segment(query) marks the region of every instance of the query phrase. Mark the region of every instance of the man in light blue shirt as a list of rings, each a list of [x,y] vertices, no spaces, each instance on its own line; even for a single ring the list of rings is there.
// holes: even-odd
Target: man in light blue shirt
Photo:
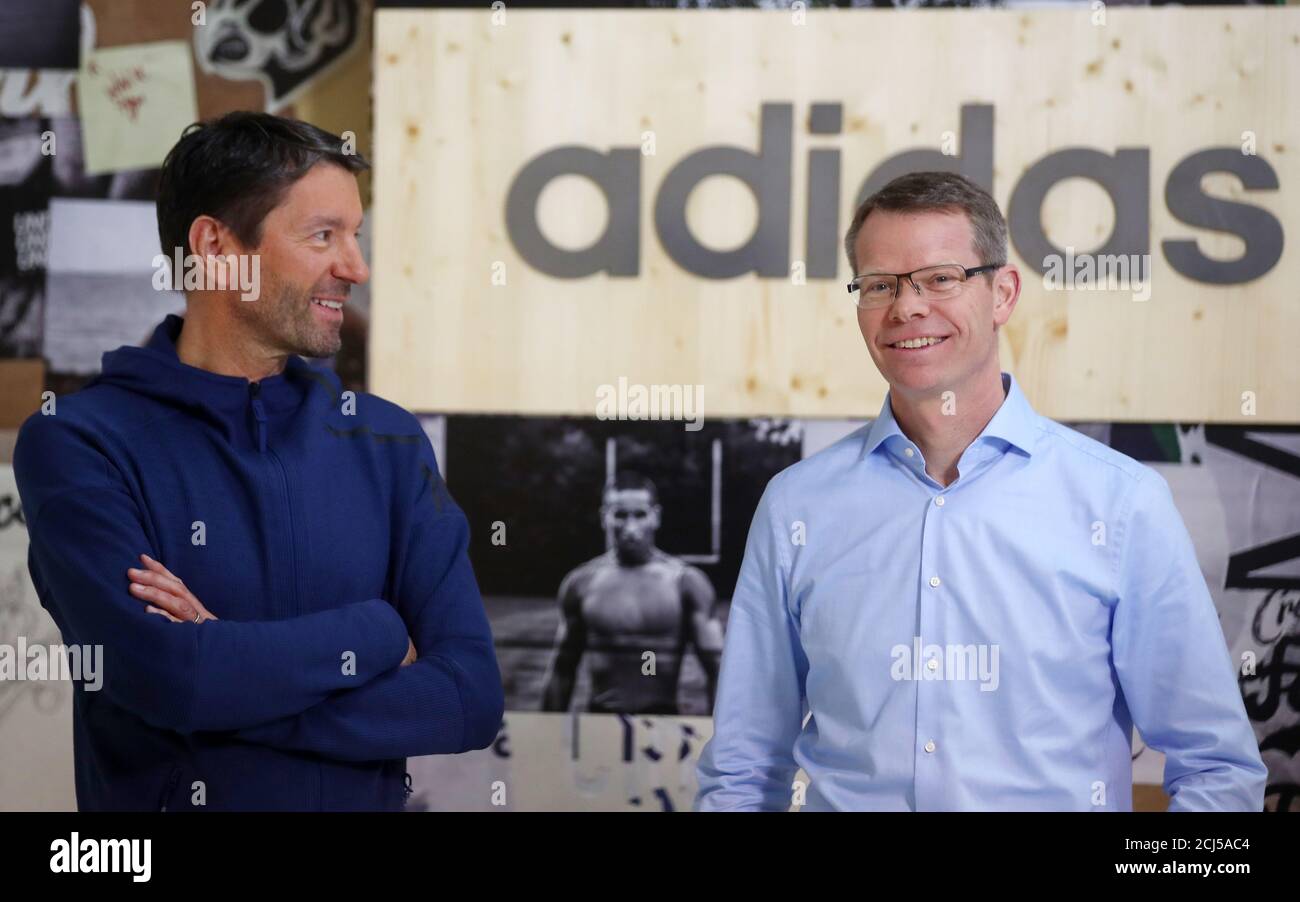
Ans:
[[[1262,810],[1266,776],[1212,601],[1167,484],[1155,470],[1034,412],[1013,377],[1000,370],[997,341],[1021,293],[1019,272],[1006,258],[1006,223],[991,196],[961,176],[931,172],[899,177],[859,206],[846,238],[859,323],[870,355],[891,387],[878,419],[771,480],[754,516],[728,622],[712,738],[700,757],[697,810],[784,810],[799,802],[807,810],[1131,810],[1131,727],[1166,756],[1164,785],[1173,810]],[[810,779],[806,787],[794,780],[799,767]]]

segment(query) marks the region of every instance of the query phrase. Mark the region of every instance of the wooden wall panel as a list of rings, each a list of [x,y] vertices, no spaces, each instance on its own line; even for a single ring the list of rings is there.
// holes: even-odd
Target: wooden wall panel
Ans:
[[[1018,256],[1027,287],[1002,342],[1002,358],[1040,411],[1058,419],[1300,422],[1300,259],[1289,245],[1270,272],[1246,284],[1220,286],[1191,280],[1168,264],[1161,241],[1194,238],[1206,254],[1229,260],[1242,252],[1241,240],[1179,222],[1165,206],[1165,184],[1174,164],[1198,150],[1239,147],[1251,131],[1280,188],[1248,191],[1231,175],[1207,175],[1202,190],[1268,210],[1292,242],[1300,224],[1300,122],[1292,103],[1300,78],[1300,9],[1215,9],[1109,9],[1099,25],[1088,11],[811,11],[801,26],[782,11],[509,11],[502,25],[487,11],[379,11],[376,22],[375,299],[370,351],[372,389],[416,410],[593,415],[600,384],[702,384],[706,415],[874,416],[886,390],[863,345],[844,283],[851,274],[841,252],[835,279],[701,278],[681,268],[662,247],[654,226],[654,201],[666,174],[681,158],[710,144],[758,150],[760,108],[764,102],[794,104],[790,257],[803,260],[809,149],[839,149],[841,157],[840,233],[846,228],[860,182],[885,158],[914,147],[940,148],[948,132],[962,140],[962,104],[994,107],[994,196],[1004,208],[1025,169],[1063,147],[1149,149],[1151,300],[1139,303],[1127,291],[1050,292]],[[655,154],[640,156],[639,274],[558,279],[530,267],[509,239],[504,214],[509,185],[528,160],[559,145],[640,148],[645,132],[654,132]],[[1089,250],[1108,236],[1115,215],[1100,186],[1075,178],[1056,185],[1042,206],[1043,230],[1058,246]],[[553,244],[582,248],[601,234],[607,210],[595,183],[573,176],[556,179],[541,196],[537,219]],[[690,227],[703,243],[723,249],[743,242],[753,229],[757,203],[736,179],[704,180],[687,204]],[[811,102],[843,103],[843,133],[811,136],[806,122]],[[1243,413],[1242,392],[1254,392],[1255,414]]]

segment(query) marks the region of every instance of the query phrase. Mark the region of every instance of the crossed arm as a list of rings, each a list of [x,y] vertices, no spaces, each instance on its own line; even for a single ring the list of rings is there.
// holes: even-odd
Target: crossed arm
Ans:
[[[381,760],[486,747],[495,737],[505,705],[488,623],[467,556],[468,528],[462,513],[445,495],[437,504],[431,493],[441,486],[424,485],[406,525],[403,573],[394,599],[367,599],[307,615],[276,621],[240,622],[216,619],[162,564],[128,576],[129,583],[154,590],[130,589],[120,580],[128,565],[157,554],[135,501],[108,460],[92,444],[55,423],[36,418],[24,431],[15,450],[15,468],[29,521],[31,573],[68,641],[100,645],[104,650],[105,694],[153,726],[185,734],[203,731],[230,732],[244,740],[351,761]],[[436,468],[431,447],[424,438],[420,460]],[[341,666],[348,651],[356,667]],[[171,616],[154,615],[148,605]]]
[[[197,624],[210,620],[218,620],[184,584],[182,580],[160,563],[142,552],[139,556],[144,568],[128,568],[129,590],[146,605],[145,612],[161,615],[175,623],[189,622]],[[417,656],[413,641],[408,637],[408,650],[400,665],[405,666],[415,662]]]

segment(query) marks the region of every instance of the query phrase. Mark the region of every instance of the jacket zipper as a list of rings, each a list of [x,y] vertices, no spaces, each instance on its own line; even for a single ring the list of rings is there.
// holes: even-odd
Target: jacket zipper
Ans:
[[[296,563],[296,534],[291,505],[286,471],[281,460],[274,451],[268,449],[268,453],[274,464],[279,477],[288,521],[290,538],[291,592],[293,616],[300,616],[302,612],[300,608],[298,592],[298,577]]]
[[[266,424],[267,418],[263,404],[260,398],[260,383],[253,381],[250,385],[251,404],[256,423],[257,441],[259,452],[263,453],[267,452],[266,437]]]
[[[168,802],[181,773],[181,769],[179,766],[173,768],[163,792],[160,801],[160,812],[166,812],[168,809]]]
[[[269,448],[267,442],[267,417],[263,403],[260,397],[260,382],[250,382],[251,405],[257,426],[257,438],[259,452],[268,454],[274,464],[279,479],[288,525],[291,574],[290,590],[293,616],[301,615],[298,592],[298,579],[296,559],[296,537],[287,474],[282,461],[273,449]],[[317,762],[315,777],[310,808],[317,808],[320,795],[321,765]]]

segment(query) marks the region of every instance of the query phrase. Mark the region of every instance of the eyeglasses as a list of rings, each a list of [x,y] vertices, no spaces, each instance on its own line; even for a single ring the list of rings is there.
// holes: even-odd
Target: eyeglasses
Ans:
[[[997,270],[1006,264],[999,263],[967,268],[955,263],[929,266],[907,273],[896,274],[884,273],[870,273],[857,276],[846,286],[850,294],[857,293],[856,303],[859,308],[876,308],[892,304],[897,297],[899,287],[905,279],[918,294],[929,300],[942,300],[954,297],[961,292],[964,284],[970,276]]]

